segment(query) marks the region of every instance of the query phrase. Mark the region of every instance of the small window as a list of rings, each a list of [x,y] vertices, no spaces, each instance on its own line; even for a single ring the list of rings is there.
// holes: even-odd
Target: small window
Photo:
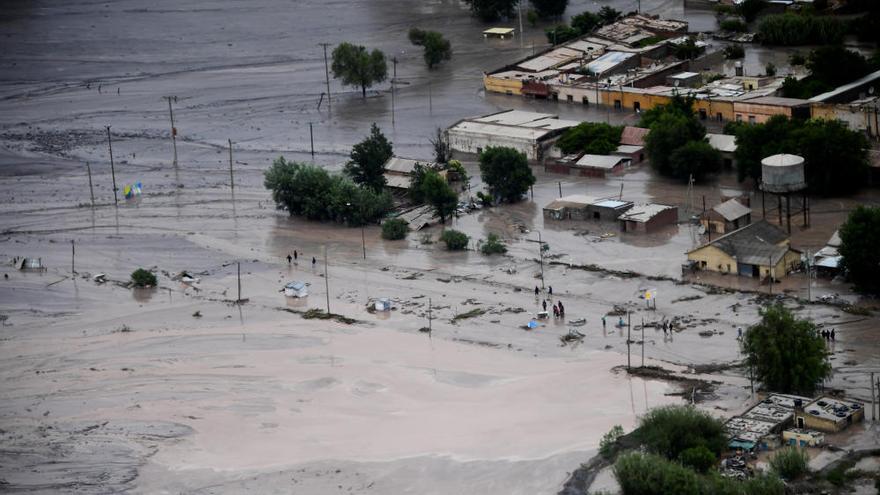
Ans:
[[[754,124],[756,123],[756,119],[755,116],[750,115],[748,118],[749,125],[750,124]]]
[[[618,110],[622,108],[621,100],[614,100],[614,108]]]
[[[717,113],[716,118],[717,116],[717,121],[722,122],[723,120],[723,114],[721,113]]]
[[[567,97],[566,97],[568,102],[573,102],[573,95],[567,95]]]
[[[742,122],[742,115],[740,114],[736,114],[736,122]]]
[[[700,120],[706,120],[707,118],[707,113],[705,109],[700,109],[699,112],[699,116]]]
[[[588,97],[584,96],[582,98],[582,104],[584,105],[588,105],[589,103]]]
[[[634,111],[639,112],[640,112],[640,102],[636,101],[638,102],[634,102],[633,107]]]

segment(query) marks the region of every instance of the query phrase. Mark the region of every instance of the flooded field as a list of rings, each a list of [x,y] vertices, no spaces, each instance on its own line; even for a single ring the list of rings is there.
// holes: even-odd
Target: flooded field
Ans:
[[[562,193],[625,197],[631,200],[686,204],[687,189],[641,168],[608,180],[561,177],[538,170],[534,196],[514,206],[481,210],[451,221],[475,240],[496,232],[510,245],[506,256],[446,252],[435,242],[441,225],[398,241],[382,241],[377,227],[354,229],[303,221],[276,210],[262,184],[262,173],[277,156],[310,161],[309,122],[313,123],[316,163],[339,171],[351,147],[377,121],[402,156],[429,158],[429,135],[461,118],[507,108],[526,108],[583,120],[637,121],[634,114],[482,94],[481,72],[517,59],[544,43],[542,27],[527,27],[525,40],[484,41],[464,5],[455,1],[205,2],[20,3],[0,14],[5,49],[0,54],[0,366],[0,482],[15,490],[36,492],[259,493],[556,493],[570,473],[593,454],[603,433],[617,423],[629,430],[648,407],[682,401],[678,387],[660,380],[636,378],[614,369],[627,363],[627,329],[608,313],[616,304],[632,311],[632,364],[657,364],[678,372],[709,364],[723,368],[740,360],[736,329],[755,322],[767,288],[728,278],[709,282],[746,291],[725,291],[680,281],[684,253],[701,240],[687,222],[649,236],[619,233],[614,225],[544,221],[541,207]],[[837,329],[832,386],[867,401],[867,369],[878,365],[877,319],[787,299],[800,314]],[[323,55],[317,43],[349,40],[380,48],[399,59],[394,124],[387,82],[362,97],[331,80],[332,110],[317,104],[324,87]],[[878,202],[875,190],[854,198],[816,200],[812,228],[794,232],[795,246],[820,248],[854,204]],[[583,342],[563,344],[567,321],[547,320],[531,332],[521,328],[541,307],[532,290],[543,281],[566,306],[566,320],[586,318]],[[411,26],[441,30],[453,41],[454,60],[429,73],[405,36]],[[750,399],[748,379],[735,367],[710,376],[721,384],[702,404],[720,415],[734,414]],[[681,2],[642,0],[642,9],[667,17],[686,17],[695,31],[712,28],[711,11],[685,10]],[[143,197],[114,206],[105,124],[111,126],[117,184],[143,183]],[[695,188],[692,196],[713,203],[723,194],[746,189],[726,174],[715,185]],[[122,286],[136,267],[156,268],[159,288],[134,291]],[[179,164],[173,167],[166,100],[174,94]],[[572,2],[568,14],[610,5],[626,12],[636,1]],[[307,282],[310,295],[301,301],[285,298],[280,288],[291,280]],[[21,256],[42,258],[46,272],[18,272],[11,262]],[[685,330],[668,336],[649,324],[674,317],[687,319]],[[814,280],[813,297],[832,292],[856,298],[840,284]],[[305,319],[304,312],[328,307],[351,322]],[[783,287],[793,296],[806,297],[806,280],[793,275]],[[234,141],[234,190],[229,187],[227,139]],[[367,311],[377,297],[393,300],[390,313]],[[640,296],[646,288],[658,293],[657,310],[649,310]],[[481,186],[475,162],[466,160],[474,192]],[[551,247],[541,267],[536,230]],[[90,163],[97,207],[92,209],[85,163]],[[185,285],[175,275],[192,273],[200,281]],[[296,249],[296,264],[284,259]]]

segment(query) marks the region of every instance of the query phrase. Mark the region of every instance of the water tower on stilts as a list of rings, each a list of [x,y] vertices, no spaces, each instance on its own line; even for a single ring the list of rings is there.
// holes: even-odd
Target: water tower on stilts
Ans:
[[[810,219],[810,210],[805,179],[804,158],[799,156],[788,154],[778,154],[767,157],[762,160],[762,177],[760,187],[762,194],[762,207],[763,217],[767,219],[766,195],[769,194],[776,197],[779,225],[783,228],[783,211],[785,215],[787,232],[791,234],[791,220],[792,214],[803,213],[803,227],[809,227]],[[796,210],[792,210],[791,199],[794,195],[796,203],[800,200],[800,205],[795,205]],[[771,212],[775,208],[771,205]]]

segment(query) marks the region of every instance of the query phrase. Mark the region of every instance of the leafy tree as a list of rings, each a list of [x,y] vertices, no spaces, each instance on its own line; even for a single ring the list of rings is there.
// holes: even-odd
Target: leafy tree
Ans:
[[[264,182],[265,187],[272,191],[272,197],[278,209],[285,209],[292,215],[301,215],[312,220],[346,222],[350,225],[360,225],[378,219],[391,209],[392,203],[390,195],[386,192],[378,193],[370,189],[359,186],[343,175],[331,175],[325,170],[319,167],[307,164],[286,161],[283,157],[279,157],[265,173]]]
[[[623,16],[621,12],[609,6],[604,6],[598,11],[598,15],[602,21],[602,24],[605,25],[611,24],[617,21]]]
[[[461,162],[457,160],[450,160],[447,169],[450,176],[450,181],[457,181],[462,183],[466,187],[469,182],[469,177],[467,174],[467,172]]]
[[[588,11],[572,16],[570,23],[572,28],[576,29],[581,35],[589,33],[602,24],[603,20],[598,15]]]
[[[748,28],[747,24],[741,20],[737,19],[725,19],[719,23],[720,29],[724,31],[737,32],[747,32]]]
[[[447,249],[451,251],[456,250],[462,250],[466,249],[469,241],[469,236],[468,236],[462,232],[450,229],[445,229],[441,234],[439,239],[446,244]]]
[[[480,250],[484,255],[503,254],[507,252],[507,248],[497,235],[498,234],[490,233],[487,238],[485,242],[482,243]]]
[[[530,168],[525,154],[508,147],[487,147],[479,156],[479,162],[482,178],[492,196],[504,202],[518,202],[522,197],[535,182],[535,178]]]
[[[409,39],[412,44],[418,46],[422,46],[424,50],[423,57],[429,69],[431,69],[436,65],[445,60],[450,60],[452,55],[451,43],[443,37],[441,33],[434,31],[426,31],[415,28],[409,30]]]
[[[796,447],[787,447],[776,452],[770,459],[770,464],[772,471],[784,479],[790,481],[797,479],[806,474],[809,470],[808,464],[809,458],[804,450]]]
[[[777,71],[776,67],[772,62],[768,62],[765,67],[765,74],[768,76],[775,76]]]
[[[794,53],[790,56],[789,61],[790,65],[795,66],[804,66],[806,63],[806,57],[799,53]]]
[[[345,85],[360,86],[364,99],[366,95],[366,89],[372,85],[387,80],[387,65],[384,53],[377,49],[369,53],[365,47],[344,42],[337,46],[332,53],[332,64],[331,69],[335,78],[340,78]]]
[[[465,0],[471,7],[472,12],[483,22],[489,22],[496,21],[502,18],[511,18],[518,0]]]
[[[688,179],[692,174],[695,180],[700,181],[708,175],[720,171],[722,163],[720,153],[707,142],[694,140],[688,142],[674,150],[669,158],[670,175],[682,179]]]
[[[458,204],[458,196],[449,185],[446,180],[437,171],[429,169],[424,175],[421,185],[423,196],[426,202],[432,206],[435,212],[441,219],[441,223],[445,223],[446,218],[454,212]]]
[[[874,293],[880,292],[880,251],[875,247],[880,246],[880,208],[859,205],[849,216],[838,232],[842,241],[838,251],[842,257],[843,268],[848,275],[849,280],[853,282],[858,290]]]
[[[866,58],[859,53],[848,49],[840,45],[832,45],[819,47],[810,53],[806,66],[810,73],[810,77],[819,80],[832,87],[838,86],[849,83],[870,73],[874,69]]]
[[[382,238],[388,240],[399,240],[404,239],[409,231],[409,226],[407,222],[400,218],[395,218],[385,221],[382,225]]]
[[[654,408],[641,418],[639,426],[634,434],[635,438],[650,452],[664,456],[671,460],[679,459],[680,455],[687,450],[698,447],[705,447],[712,455],[717,456],[726,448],[728,439],[722,422],[705,412],[690,406],[673,405]]]
[[[131,275],[131,280],[135,287],[141,288],[150,287],[155,287],[157,284],[157,279],[155,275],[149,271],[142,268],[137,268]]]
[[[537,13],[534,9],[528,9],[526,13],[526,19],[530,26],[534,27],[536,26],[539,19],[539,17]]]
[[[836,18],[827,16],[815,16],[790,13],[770,15],[763,17],[758,24],[757,35],[761,42],[768,45],[794,46],[812,44],[822,45],[829,44],[839,44],[846,33],[846,25]]]
[[[693,109],[693,105],[696,100],[694,97],[685,97],[679,94],[675,94],[667,104],[661,105],[657,105],[642,113],[639,126],[645,128],[650,128],[655,121],[661,116],[670,113],[677,114],[688,118],[692,120],[693,131],[702,138],[706,131],[703,129],[700,135],[699,130],[702,126],[697,119]]]
[[[704,47],[697,46],[693,37],[688,37],[685,41],[674,46],[674,53],[677,58],[681,60],[691,60],[696,58],[705,51]]]
[[[745,52],[743,46],[740,44],[732,44],[725,47],[723,51],[725,58],[731,60],[744,58]]]
[[[452,151],[445,137],[442,129],[438,127],[436,130],[434,137],[430,138],[429,141],[434,151],[435,162],[442,165],[447,164],[452,156]]]
[[[765,0],[745,0],[736,7],[736,11],[749,23],[755,20],[760,12],[764,10],[768,6],[768,2]]]
[[[581,34],[578,30],[564,24],[560,24],[554,27],[546,29],[545,34],[549,43],[556,45],[561,44],[576,38]]]
[[[572,154],[582,152],[586,153],[606,155],[616,150],[619,144],[623,128],[619,126],[613,126],[603,123],[584,122],[566,130],[557,142],[557,146],[566,154]]]
[[[712,467],[713,467],[717,460],[716,456],[710,450],[704,446],[700,445],[700,446],[689,448],[685,450],[680,454],[679,458],[682,464],[695,470],[700,473],[706,473]]]
[[[673,166],[673,153],[691,141],[700,140],[704,137],[694,130],[689,118],[678,113],[669,112],[661,115],[650,127],[650,131],[645,138],[645,148],[651,158],[652,165],[663,175],[671,176],[686,180],[687,176],[677,175],[682,170],[675,167],[682,165],[678,159]]]
[[[826,346],[815,325],[807,320],[796,319],[790,310],[781,305],[773,305],[761,310],[761,321],[748,329],[742,342],[742,350],[746,357],[746,361],[757,380],[763,384],[765,389],[781,393],[794,393],[804,395],[811,395],[823,379],[831,373]]]
[[[382,190],[386,183],[384,175],[384,165],[393,155],[393,146],[382,133],[374,122],[371,126],[370,135],[362,141],[354,145],[350,154],[351,159],[345,166],[345,172],[357,183],[370,188],[378,192]]]
[[[568,4],[568,0],[530,0],[530,1],[539,17],[544,18],[558,18],[563,14]]]

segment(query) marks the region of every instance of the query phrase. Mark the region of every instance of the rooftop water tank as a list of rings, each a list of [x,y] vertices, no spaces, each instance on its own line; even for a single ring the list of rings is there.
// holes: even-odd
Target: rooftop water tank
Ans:
[[[806,188],[804,165],[804,159],[800,156],[788,154],[778,154],[767,157],[762,160],[762,187],[764,191],[775,193],[784,193],[800,191]]]

